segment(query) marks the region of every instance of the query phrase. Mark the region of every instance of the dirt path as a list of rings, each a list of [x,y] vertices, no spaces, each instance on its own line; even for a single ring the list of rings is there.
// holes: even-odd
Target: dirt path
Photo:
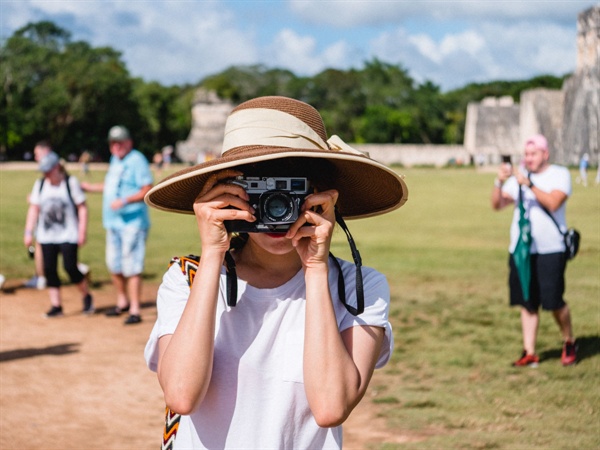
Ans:
[[[134,326],[123,326],[123,318],[106,318],[102,312],[113,305],[113,290],[109,284],[94,290],[97,314],[83,317],[78,293],[74,287],[63,287],[65,317],[48,320],[42,316],[49,306],[46,292],[17,287],[22,281],[8,280],[0,296],[0,449],[158,449],[162,431],[163,400],[155,375],[146,368],[142,352],[156,316],[155,301],[156,285],[145,284],[143,322]],[[388,442],[404,442],[408,439],[386,428],[384,419],[377,418],[376,406],[366,397],[345,424],[345,449],[363,449],[373,444]]]

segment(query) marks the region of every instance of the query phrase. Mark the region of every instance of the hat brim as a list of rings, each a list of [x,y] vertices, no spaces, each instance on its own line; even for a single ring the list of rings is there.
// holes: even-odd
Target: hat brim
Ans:
[[[239,153],[231,151],[218,158],[178,171],[159,182],[146,194],[145,201],[148,205],[164,211],[188,214],[193,214],[193,204],[204,184],[212,173],[225,169],[235,168],[243,165],[263,162],[286,158],[311,158],[327,160],[335,169],[331,175],[326,173],[320,189],[337,189],[339,193],[337,206],[344,219],[354,219],[375,216],[397,209],[407,201],[408,190],[402,176],[386,166],[366,156],[339,151],[335,152],[331,151],[311,149],[294,149],[286,147],[256,147]]]

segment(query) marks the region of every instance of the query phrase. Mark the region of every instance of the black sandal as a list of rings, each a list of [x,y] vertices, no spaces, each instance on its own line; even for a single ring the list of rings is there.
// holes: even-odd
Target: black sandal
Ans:
[[[110,317],[114,317],[119,316],[124,312],[130,311],[129,310],[131,305],[127,305],[125,308],[121,308],[117,306],[114,307],[108,310],[105,314],[106,316]]]
[[[140,323],[142,320],[140,315],[131,314],[125,321],[124,323],[125,325],[134,324]]]

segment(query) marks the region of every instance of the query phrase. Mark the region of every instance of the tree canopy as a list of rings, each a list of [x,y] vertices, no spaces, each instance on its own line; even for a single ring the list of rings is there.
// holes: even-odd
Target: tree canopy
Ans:
[[[38,140],[49,139],[62,157],[88,150],[105,160],[109,157],[105,134],[112,125],[122,124],[130,128],[137,147],[148,156],[166,146],[187,138],[191,125],[191,109],[194,91],[200,87],[216,91],[219,96],[237,103],[262,95],[283,95],[309,102],[321,112],[328,131],[339,135],[348,142],[462,144],[467,103],[489,96],[511,95],[517,102],[522,91],[536,87],[560,88],[565,77],[541,76],[526,80],[469,84],[462,88],[444,93],[432,81],[416,82],[405,67],[374,59],[365,62],[362,68],[345,70],[327,69],[311,77],[298,77],[291,71],[262,65],[234,66],[200,80],[196,85],[168,86],[131,77],[120,52],[109,47],[94,48],[84,41],[72,41],[70,32],[48,21],[26,24],[0,45],[0,74],[3,88],[0,97],[0,158],[5,159],[21,159],[26,151],[30,151]]]

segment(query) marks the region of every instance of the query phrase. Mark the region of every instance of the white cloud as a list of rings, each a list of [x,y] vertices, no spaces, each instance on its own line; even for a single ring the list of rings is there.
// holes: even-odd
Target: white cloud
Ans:
[[[597,3],[589,0],[519,0],[513,1],[483,0],[422,0],[418,1],[400,0],[349,0],[345,1],[335,0],[290,0],[290,9],[309,22],[333,25],[340,28],[362,26],[367,26],[398,23],[414,19],[444,21],[489,19],[493,17],[496,21],[505,21],[528,18],[539,20],[566,22],[575,20],[579,12],[592,6]]]
[[[298,75],[312,75],[329,67],[346,67],[350,59],[350,51],[347,43],[340,41],[334,43],[319,51],[316,39],[314,37],[306,35],[300,35],[294,31],[289,29],[284,29],[276,35],[270,47],[269,65],[271,66],[288,68]]]
[[[418,81],[430,80],[446,89],[457,87],[471,81],[479,82],[498,79],[509,80],[528,78],[538,74],[564,75],[575,68],[576,37],[572,31],[555,24],[547,23],[517,22],[511,25],[503,25],[492,22],[482,22],[477,29],[467,29],[458,33],[446,33],[439,41],[424,33],[410,35],[405,29],[399,28],[391,32],[384,32],[370,42],[372,54],[384,60],[399,63],[410,70],[411,75]]]

